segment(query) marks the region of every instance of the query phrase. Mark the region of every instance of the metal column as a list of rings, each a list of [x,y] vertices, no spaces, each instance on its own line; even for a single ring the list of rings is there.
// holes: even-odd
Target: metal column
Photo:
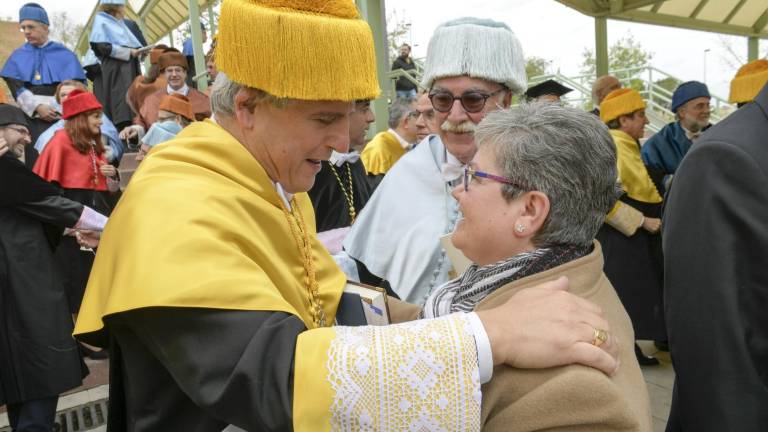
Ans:
[[[389,62],[385,7],[384,0],[357,0],[356,2],[362,16],[368,23],[372,30],[375,47],[375,51],[377,68],[377,74],[380,87],[384,89],[389,88],[388,82]],[[371,104],[375,119],[374,127],[370,128],[368,134],[369,138],[381,131],[387,130],[388,126],[388,107],[387,94],[383,91],[379,98],[371,102]]]
[[[595,17],[595,50],[596,72],[596,77],[599,77],[608,74],[609,70],[608,45],[607,38],[607,19],[604,17]]]
[[[198,75],[202,73],[206,70],[204,56],[202,49],[202,34],[200,24],[200,9],[198,4],[198,0],[189,0],[189,5],[190,21],[194,58],[195,68]],[[199,91],[204,92],[208,88],[207,78],[203,77],[197,80],[197,87]]]
[[[759,39],[756,37],[748,37],[748,61],[757,60],[759,55]]]

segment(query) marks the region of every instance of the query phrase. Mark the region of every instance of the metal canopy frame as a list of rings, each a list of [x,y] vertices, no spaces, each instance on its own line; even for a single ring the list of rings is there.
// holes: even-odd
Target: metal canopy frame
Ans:
[[[595,18],[596,76],[608,74],[607,19],[611,19],[686,29],[712,32],[747,37],[747,57],[750,61],[758,58],[759,39],[768,37],[768,0],[555,0],[584,14]]]

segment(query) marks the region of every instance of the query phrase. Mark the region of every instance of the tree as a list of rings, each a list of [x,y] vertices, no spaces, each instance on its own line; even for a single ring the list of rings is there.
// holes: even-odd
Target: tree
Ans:
[[[655,81],[653,85],[666,89],[672,94],[676,88],[683,82],[672,77],[668,77],[663,79]]]
[[[552,61],[541,57],[531,56],[526,59],[526,64],[525,68],[528,79],[532,77],[543,75],[547,74],[548,69],[552,63]]]
[[[646,51],[630,32],[610,46],[608,55],[609,59],[609,70],[621,80],[629,79],[629,86],[639,91],[645,90],[642,80],[634,78],[641,72],[639,69],[646,66],[652,59],[654,54],[650,51]],[[586,48],[583,52],[583,61],[581,67],[581,72],[586,75],[594,76],[596,71],[596,62],[593,50]]]
[[[404,43],[411,43],[410,39],[411,21],[405,18],[402,11],[403,17],[401,17],[395,9],[387,17],[387,28],[388,52],[390,64],[396,59],[399,54],[399,48]]]
[[[75,50],[78,40],[84,29],[84,25],[74,23],[66,11],[59,11],[51,14],[49,18],[50,22],[50,36],[51,38],[60,42],[71,50]]]

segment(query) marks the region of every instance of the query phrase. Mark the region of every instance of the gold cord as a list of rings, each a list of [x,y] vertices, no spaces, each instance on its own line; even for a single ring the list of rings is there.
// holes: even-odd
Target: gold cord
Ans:
[[[290,229],[299,250],[306,277],[305,282],[307,290],[309,304],[309,308],[315,328],[326,327],[326,318],[322,303],[319,294],[319,285],[316,278],[315,268],[310,239],[303,216],[295,200],[291,200],[292,212],[289,212],[282,199],[279,199],[280,206],[289,223]]]
[[[335,167],[332,163],[328,162],[331,169],[338,183],[341,188],[347,202],[348,206],[348,210],[350,218],[350,224],[354,223],[356,216],[356,211],[354,205],[353,184],[351,171],[350,164],[346,162],[348,184],[349,186],[349,190],[346,189],[342,180],[338,172]]]

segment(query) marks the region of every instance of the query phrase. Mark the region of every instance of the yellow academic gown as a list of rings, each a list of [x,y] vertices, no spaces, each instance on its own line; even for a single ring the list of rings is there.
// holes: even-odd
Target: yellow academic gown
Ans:
[[[399,140],[391,131],[384,131],[377,134],[365,147],[361,155],[366,171],[370,175],[384,175],[406,152]]]
[[[309,309],[305,270],[290,226],[296,222],[281,209],[279,196],[263,168],[237,140],[220,126],[209,120],[186,127],[176,138],[156,147],[139,167],[104,231],[74,333],[79,339],[92,340],[105,329],[105,317],[153,307],[285,312],[301,319],[308,330],[297,335],[292,413],[295,431],[358,430],[370,425],[380,429],[403,430],[427,421],[451,431],[479,429],[479,390],[475,342],[463,315],[384,327],[347,327],[315,328]],[[310,236],[319,294],[328,320],[333,321],[345,278],[316,238],[312,206],[306,193],[299,193],[292,199],[293,215],[304,219]]]

